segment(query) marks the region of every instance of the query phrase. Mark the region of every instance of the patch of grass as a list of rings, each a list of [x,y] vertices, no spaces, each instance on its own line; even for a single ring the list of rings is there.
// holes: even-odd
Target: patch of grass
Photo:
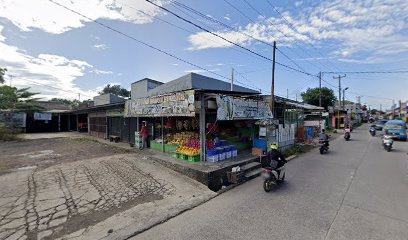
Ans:
[[[0,141],[20,141],[21,139],[18,135],[19,131],[16,129],[10,128],[0,125]]]
[[[101,143],[97,140],[92,138],[88,138],[82,137],[80,138],[67,138],[68,141],[77,142],[85,143],[86,142],[90,142]]]
[[[287,157],[294,155],[299,155],[308,151],[312,148],[311,147],[306,145],[300,145],[298,144],[288,149],[283,152],[284,156]]]

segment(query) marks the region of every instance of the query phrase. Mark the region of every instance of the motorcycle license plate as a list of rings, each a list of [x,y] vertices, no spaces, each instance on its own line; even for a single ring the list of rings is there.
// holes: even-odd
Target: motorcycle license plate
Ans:
[[[262,173],[263,178],[265,179],[269,179],[270,177],[270,173],[269,173],[263,172],[265,173]]]

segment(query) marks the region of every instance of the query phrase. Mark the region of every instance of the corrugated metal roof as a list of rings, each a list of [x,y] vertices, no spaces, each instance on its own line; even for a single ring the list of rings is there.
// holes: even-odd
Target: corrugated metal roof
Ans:
[[[148,92],[148,96],[154,96],[169,93],[187,90],[195,90],[214,91],[218,91],[231,92],[231,84],[227,82],[205,76],[194,73],[190,73],[186,75],[169,82],[168,82],[153,89]],[[234,84],[232,92],[248,94],[259,94],[259,92],[251,89],[239,86]]]

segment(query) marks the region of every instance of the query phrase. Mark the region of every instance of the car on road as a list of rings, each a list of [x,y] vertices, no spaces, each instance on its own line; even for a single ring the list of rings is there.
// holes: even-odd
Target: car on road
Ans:
[[[387,122],[389,120],[379,120],[375,122],[375,129],[379,131],[382,131],[384,126]]]
[[[384,133],[393,137],[400,140],[406,141],[407,139],[407,127],[405,123],[401,120],[389,120],[391,121],[387,121],[384,126]]]

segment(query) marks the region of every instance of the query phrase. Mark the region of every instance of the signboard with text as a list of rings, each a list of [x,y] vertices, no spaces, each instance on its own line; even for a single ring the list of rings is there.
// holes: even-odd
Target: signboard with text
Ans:
[[[194,90],[188,90],[190,91],[185,91],[168,94],[157,96],[145,98],[136,99],[128,100],[125,105],[125,109],[124,114],[125,117],[153,117],[176,116],[195,116],[194,94]]]
[[[241,120],[249,119],[253,119],[272,118],[273,116],[268,103],[260,100],[247,99],[241,98],[235,98],[231,96],[217,96],[216,100],[218,109],[217,110],[217,120],[236,120],[243,119]]]

